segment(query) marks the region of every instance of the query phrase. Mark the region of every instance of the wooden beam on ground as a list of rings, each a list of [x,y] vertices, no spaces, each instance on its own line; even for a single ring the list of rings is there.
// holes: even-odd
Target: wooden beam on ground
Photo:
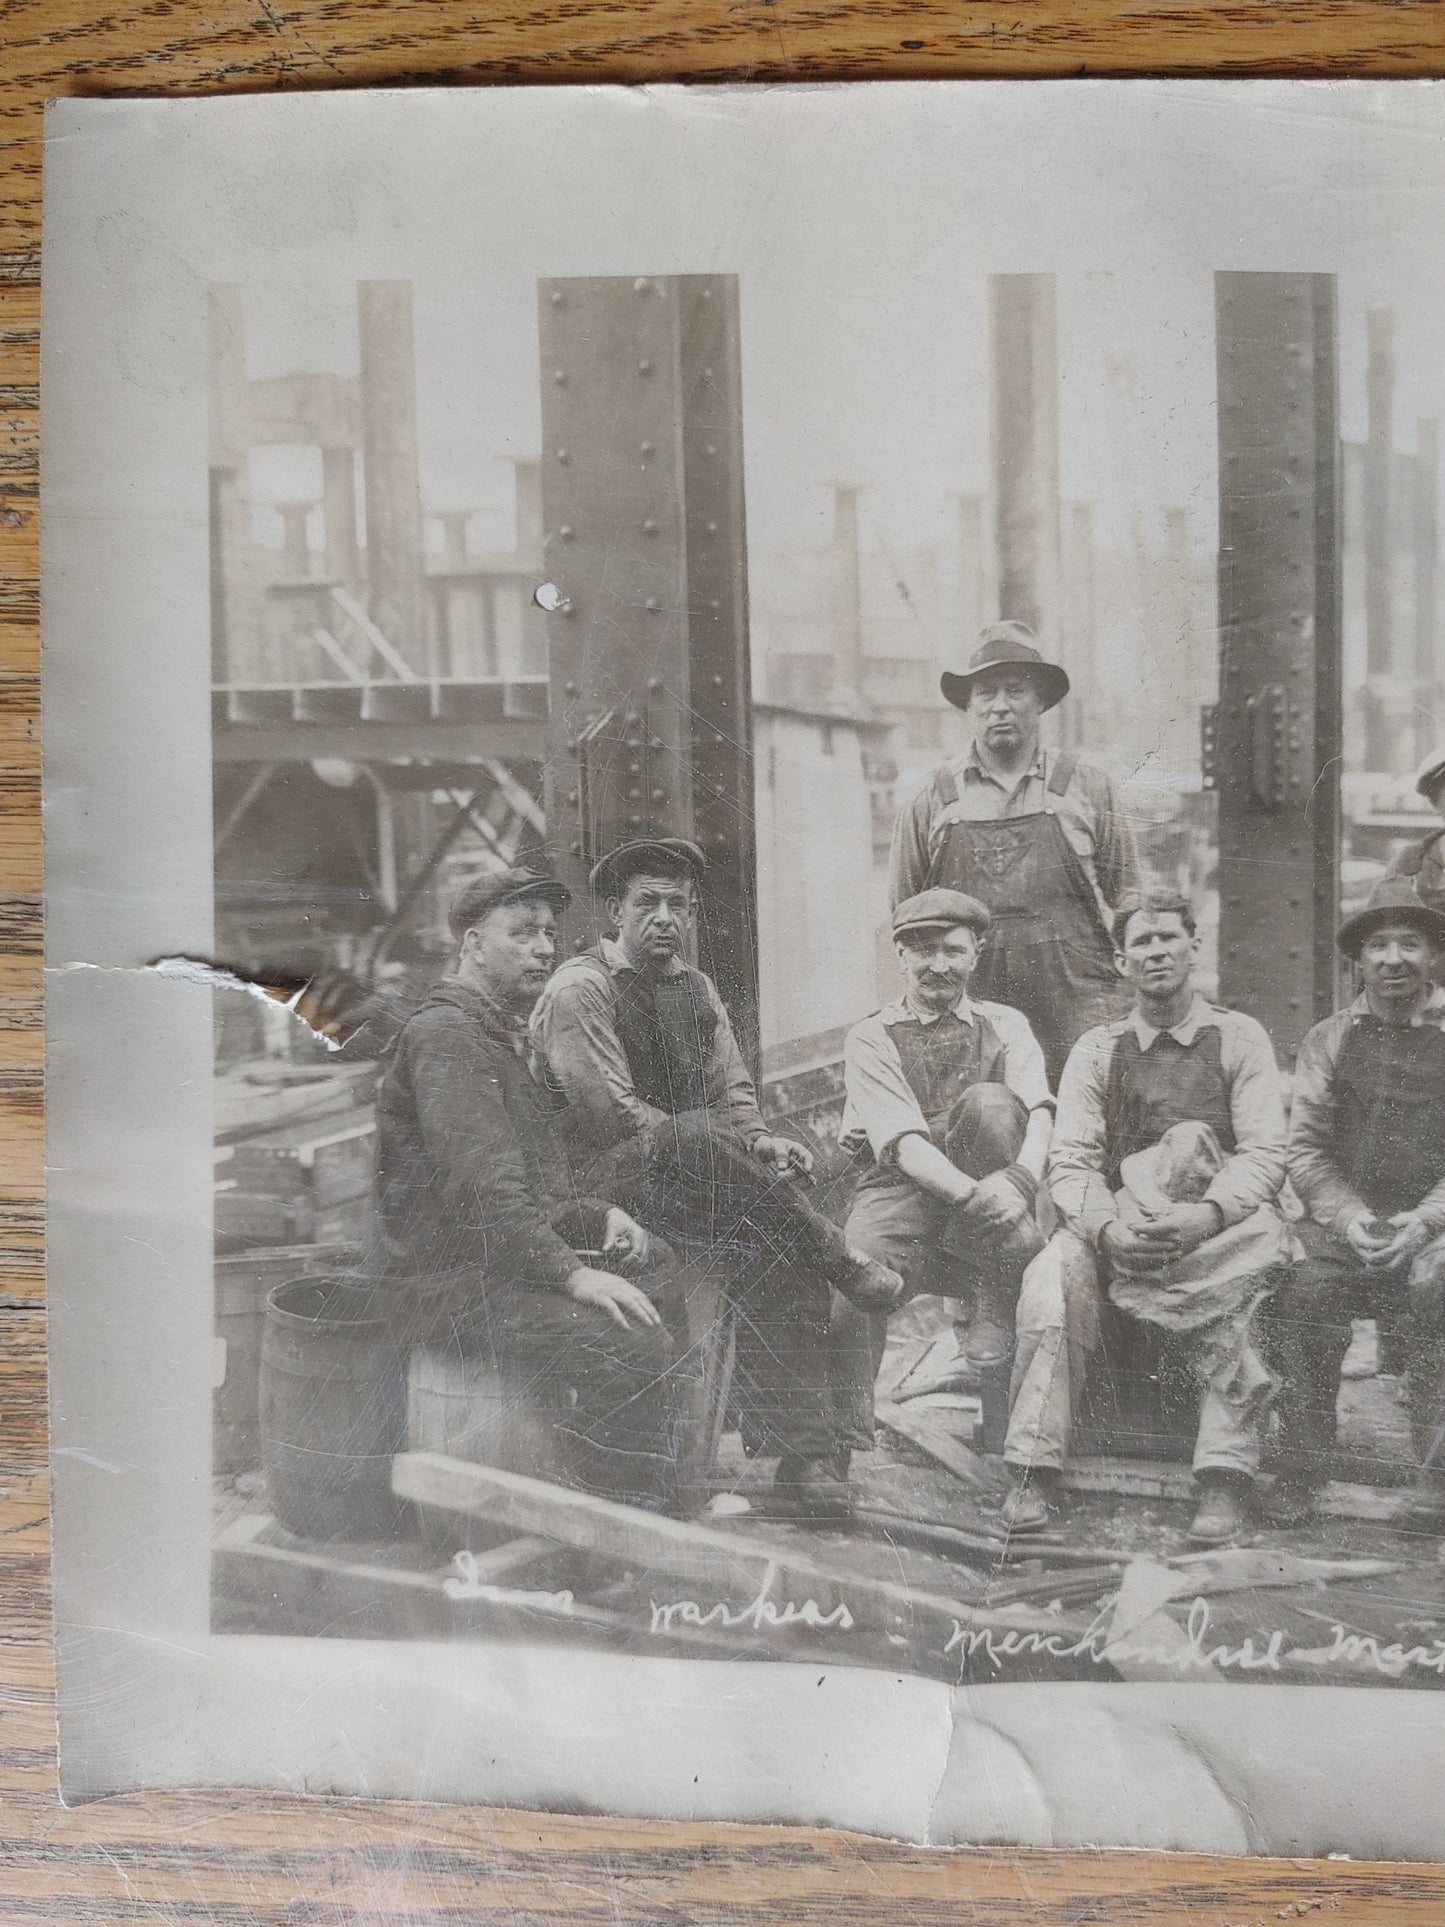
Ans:
[[[1188,1467],[1145,1460],[1103,1457],[1076,1460],[1064,1469],[1063,1484],[1068,1491],[1123,1497],[1151,1498],[1184,1504],[1197,1498],[1192,1471]],[[1370,1523],[1390,1523],[1398,1516],[1400,1501],[1398,1494],[1367,1485],[1331,1481],[1321,1491],[1318,1510],[1321,1517],[1347,1518]]]
[[[1040,1615],[1017,1607],[981,1614],[975,1600],[938,1595],[692,1522],[665,1518],[594,1495],[434,1453],[400,1454],[393,1466],[393,1491],[415,1502],[549,1537],[639,1571],[641,1582],[660,1576],[654,1599],[671,1607],[677,1625],[727,1624],[746,1634],[771,1630],[824,1631],[835,1645],[850,1631],[907,1641],[921,1640],[938,1653],[955,1624],[1021,1633],[1066,1631],[1056,1615]]]
[[[935,1418],[911,1412],[908,1407],[888,1400],[875,1400],[875,1416],[878,1422],[917,1446],[972,1489],[991,1493],[1001,1490],[1005,1482],[1004,1474],[956,1438]]]

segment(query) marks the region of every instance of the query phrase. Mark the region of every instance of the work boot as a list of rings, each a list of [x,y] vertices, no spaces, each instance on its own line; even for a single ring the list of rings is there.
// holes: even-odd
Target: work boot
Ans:
[[[1006,1532],[1024,1534],[1044,1531],[1054,1521],[1062,1507],[1062,1483],[1060,1471],[1052,1468],[1011,1468],[1011,1484],[1000,1506],[1000,1520]]]
[[[790,1511],[805,1518],[818,1521],[846,1520],[851,1512],[851,1493],[846,1477],[839,1477],[837,1458],[820,1456],[806,1459],[785,1457],[780,1460],[772,1484],[772,1492]]]
[[[1014,1351],[1015,1308],[1017,1297],[1017,1287],[994,1277],[980,1280],[975,1289],[972,1306],[959,1348],[964,1361],[976,1371],[987,1371],[1007,1364]]]
[[[857,1249],[849,1247],[850,1271],[836,1285],[842,1296],[859,1309],[875,1315],[886,1316],[899,1306],[909,1294],[906,1282],[899,1273]]]
[[[1203,1472],[1199,1479],[1200,1499],[1186,1536],[1192,1543],[1208,1546],[1222,1546],[1230,1544],[1248,1532],[1252,1524],[1250,1501],[1254,1483],[1244,1475],[1221,1472]]]

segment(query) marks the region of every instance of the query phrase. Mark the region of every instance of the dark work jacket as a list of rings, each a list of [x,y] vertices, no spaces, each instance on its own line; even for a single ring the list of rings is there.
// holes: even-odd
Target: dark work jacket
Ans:
[[[471,1283],[558,1290],[580,1260],[553,1225],[564,1212],[574,1236],[590,1221],[588,1236],[599,1243],[605,1204],[574,1195],[548,1098],[533,1080],[524,1051],[525,1035],[483,996],[453,978],[440,983],[400,1033],[378,1095],[378,1213],[385,1271],[434,1292],[442,1281],[466,1276]]]

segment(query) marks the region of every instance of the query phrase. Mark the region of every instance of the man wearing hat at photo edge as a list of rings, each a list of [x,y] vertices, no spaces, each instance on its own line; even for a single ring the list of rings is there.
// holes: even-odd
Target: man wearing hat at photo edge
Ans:
[[[903,996],[855,1025],[846,1039],[843,1145],[870,1153],[870,1164],[858,1187],[845,1229],[846,1238],[905,1275],[911,1289],[970,1301],[963,1355],[981,1370],[1007,1363],[1013,1342],[1014,1307],[1025,1266],[1044,1246],[1033,1213],[1049,1144],[1053,1106],[1041,1048],[1019,1011],[970,998],[969,987],[990,919],[985,905],[956,891],[935,888],[905,901],[893,914],[892,930],[905,984]],[[848,1446],[867,1448],[874,1437],[873,1390],[886,1343],[887,1320],[844,1303],[835,1309],[832,1336],[834,1397]]]
[[[1040,717],[1066,697],[1070,681],[1062,667],[1043,659],[1031,630],[1019,621],[1004,621],[986,628],[966,673],[944,673],[940,686],[949,703],[968,712],[975,738],[967,753],[938,767],[897,819],[891,857],[891,902],[895,906],[927,888],[947,887],[985,902],[994,922],[973,986],[978,996],[1022,1010],[1044,1050],[1050,1081],[1056,1084],[1071,1046],[1087,1028],[1121,1015],[1128,1005],[1114,966],[1110,925],[1118,902],[1139,887],[1137,852],[1121,792],[1110,776],[1073,755],[1041,748]]]
[[[1386,878],[1339,931],[1339,946],[1359,967],[1362,990],[1348,1006],[1314,1027],[1303,1042],[1296,1066],[1288,1154],[1289,1176],[1309,1216],[1299,1233],[1310,1255],[1294,1272],[1278,1309],[1280,1359],[1290,1382],[1281,1404],[1280,1475],[1275,1501],[1282,1517],[1306,1514],[1329,1470],[1341,1369],[1356,1317],[1374,1317],[1386,1365],[1407,1374],[1410,1428],[1419,1471],[1404,1510],[1404,1522],[1445,1531],[1445,994],[1436,981],[1445,947],[1445,912],[1424,903],[1408,878]]]
[[[737,1398],[746,1447],[754,1456],[780,1455],[774,1490],[789,1509],[817,1518],[842,1517],[850,1509],[846,1469],[828,1383],[828,1333],[833,1289],[869,1310],[889,1311],[905,1294],[902,1278],[858,1248],[809,1200],[799,1181],[811,1176],[812,1156],[803,1146],[769,1131],[716,985],[683,956],[706,859],[690,841],[664,837],[633,840],[596,864],[590,881],[615,934],[560,965],[538,1003],[531,1034],[548,1083],[566,1104],[558,1117],[580,1184],[617,1200],[683,1252],[702,1253],[725,1269],[737,1336]]]
[[[1423,903],[1429,908],[1445,911],[1445,825],[1435,827],[1423,837],[1411,841],[1389,864],[1388,876],[1406,878],[1413,883]],[[1445,745],[1431,752],[1422,762],[1416,774],[1415,788],[1431,805],[1439,816],[1445,819]]]
[[[395,1293],[395,1328],[410,1343],[449,1341],[505,1370],[510,1367],[546,1403],[574,1450],[577,1477],[605,1495],[656,1510],[675,1509],[667,1339],[654,1298],[671,1255],[614,1202],[575,1195],[549,1100],[531,1075],[526,1021],[556,957],[556,918],[571,898],[563,884],[518,867],[479,878],[462,890],[448,912],[459,953],[456,965],[400,1029],[378,1095],[378,1268]]]

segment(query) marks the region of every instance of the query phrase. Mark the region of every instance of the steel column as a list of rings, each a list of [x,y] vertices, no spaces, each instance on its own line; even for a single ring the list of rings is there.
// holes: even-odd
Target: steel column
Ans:
[[[1219,795],[1221,996],[1259,1018],[1288,1062],[1306,1031],[1337,1000],[1338,974],[1334,944],[1338,899],[1341,638],[1336,309],[1333,275],[1222,273],[1216,275],[1220,505],[1220,698],[1216,722],[1214,776]]]
[[[1416,756],[1421,758],[1433,748],[1440,735],[1439,704],[1441,677],[1437,633],[1439,541],[1438,525],[1439,511],[1439,425],[1436,417],[1426,417],[1418,422],[1413,498],[1414,514],[1414,676],[1416,687]]]
[[[731,275],[549,279],[539,284],[543,436],[542,490],[546,573],[563,600],[547,618],[552,696],[546,802],[549,839],[583,905],[588,867],[603,851],[645,831],[687,835],[701,843],[709,862],[698,960],[717,980],[747,1050],[757,1047],[755,845],[737,282]]]
[[[436,674],[437,665],[430,657],[424,604],[422,516],[419,479],[411,283],[371,281],[358,284],[368,606],[372,619],[418,673]]]
[[[1001,274],[990,276],[990,329],[992,368],[992,455],[995,495],[1000,616],[1028,622],[1046,646],[1057,647],[1060,559],[1057,332],[1054,276],[1049,274]]]

